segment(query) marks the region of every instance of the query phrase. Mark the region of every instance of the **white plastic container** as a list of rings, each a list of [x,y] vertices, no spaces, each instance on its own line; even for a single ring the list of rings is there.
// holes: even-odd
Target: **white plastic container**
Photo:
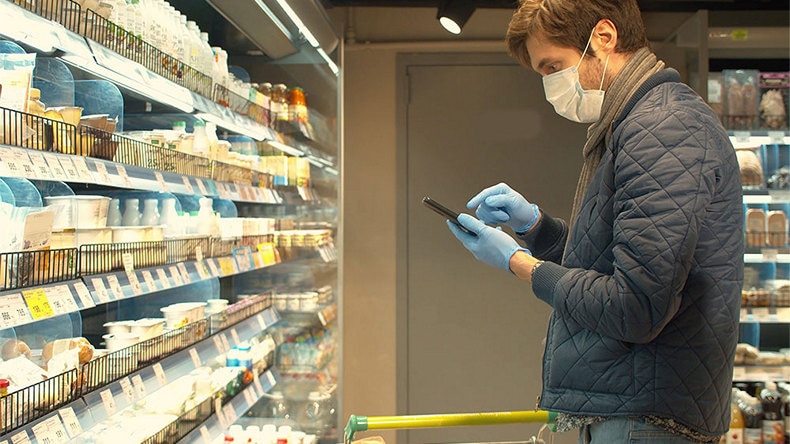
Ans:
[[[94,196],[83,195],[79,196],[52,196],[44,198],[45,206],[55,208],[55,218],[53,222],[53,229],[72,228],[102,228],[106,226],[107,215],[109,206],[110,198],[105,196]]]
[[[52,238],[50,244],[52,248],[73,248],[89,244],[101,244],[112,243],[112,230],[109,228],[96,228],[74,229],[68,228],[52,232]]]
[[[107,330],[108,335],[115,335],[126,334],[131,332],[131,327],[135,321],[127,320],[122,321],[115,321],[104,323],[103,325]]]
[[[206,303],[204,302],[189,302],[187,303],[178,303],[163,307],[159,310],[163,313],[165,320],[167,329],[174,329],[182,327],[187,324],[204,318]]]
[[[137,344],[140,340],[139,335],[132,333],[119,333],[117,334],[106,334],[102,336],[105,341],[106,349],[111,352],[118,350]]]
[[[162,335],[164,328],[165,320],[160,318],[146,318],[135,321],[131,326],[131,333],[139,335],[140,341],[143,341]]]

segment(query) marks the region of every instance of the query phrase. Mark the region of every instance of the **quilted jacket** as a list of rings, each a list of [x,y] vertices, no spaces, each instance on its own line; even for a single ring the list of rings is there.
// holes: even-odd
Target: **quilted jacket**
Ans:
[[[732,367],[737,340],[743,269],[743,221],[741,181],[735,153],[717,117],[692,89],[681,83],[677,72],[667,68],[650,77],[628,103],[622,115],[613,123],[611,136],[572,228],[545,213],[539,225],[522,238],[537,257],[547,261],[533,273],[533,292],[553,308],[544,355],[541,409],[592,416],[653,416],[673,421],[709,437],[727,432],[729,422]]]

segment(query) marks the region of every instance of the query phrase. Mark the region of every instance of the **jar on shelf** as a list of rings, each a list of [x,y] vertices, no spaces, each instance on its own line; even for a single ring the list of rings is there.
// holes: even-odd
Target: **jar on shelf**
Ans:
[[[259,85],[258,91],[262,94],[263,98],[262,104],[263,110],[263,121],[270,124],[272,119],[270,111],[271,109],[272,83],[266,82]]]
[[[303,89],[299,87],[295,87],[288,90],[288,95],[289,117],[291,121],[298,123],[307,123],[308,119],[308,115],[306,97]]]
[[[287,87],[283,84],[278,84],[273,86],[272,90],[271,105],[270,103],[273,125],[276,129],[281,122],[285,122],[289,120],[288,111],[288,104]]]

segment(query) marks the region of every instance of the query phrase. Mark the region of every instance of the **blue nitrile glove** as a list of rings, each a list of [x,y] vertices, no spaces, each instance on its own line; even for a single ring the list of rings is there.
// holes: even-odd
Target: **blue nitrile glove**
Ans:
[[[448,219],[447,224],[451,231],[476,258],[483,263],[510,271],[509,264],[510,259],[514,253],[520,250],[530,252],[521,247],[511,236],[497,228],[489,227],[479,220],[467,214],[461,214],[457,217],[459,223],[478,235],[474,236],[466,233]]]
[[[467,209],[476,209],[476,216],[485,223],[494,224],[505,223],[518,233],[527,232],[539,219],[539,210],[537,205],[529,202],[520,194],[503,182],[482,190],[467,203]]]

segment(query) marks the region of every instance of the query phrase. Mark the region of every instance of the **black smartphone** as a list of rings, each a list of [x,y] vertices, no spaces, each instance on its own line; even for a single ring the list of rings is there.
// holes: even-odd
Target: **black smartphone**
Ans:
[[[462,225],[457,221],[458,213],[453,211],[439,203],[427,196],[422,198],[422,202],[429,208],[448,219],[466,233],[475,236],[477,235]]]

